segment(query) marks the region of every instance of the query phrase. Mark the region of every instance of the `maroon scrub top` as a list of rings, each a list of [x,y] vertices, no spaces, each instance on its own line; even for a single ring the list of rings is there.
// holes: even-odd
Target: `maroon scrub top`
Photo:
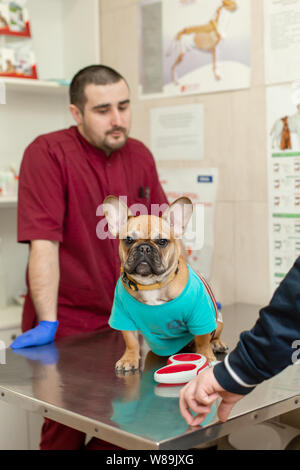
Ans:
[[[150,212],[150,204],[164,204],[168,202],[159,181],[153,157],[149,150],[139,141],[129,138],[124,147],[114,152],[109,156],[88,143],[79,132],[75,125],[67,129],[40,136],[31,143],[25,151],[20,170],[18,211],[18,241],[23,243],[38,239],[59,241],[60,273],[58,304],[58,319],[60,323],[57,336],[106,328],[112,305],[115,286],[120,274],[120,264],[118,252],[118,240],[109,238],[99,239],[97,235],[102,223],[107,224],[100,211],[99,207],[107,195],[126,196],[129,206],[135,203],[143,203]],[[24,306],[22,328],[24,332],[37,324],[37,318],[29,293],[28,274],[27,270],[27,283],[28,291]]]

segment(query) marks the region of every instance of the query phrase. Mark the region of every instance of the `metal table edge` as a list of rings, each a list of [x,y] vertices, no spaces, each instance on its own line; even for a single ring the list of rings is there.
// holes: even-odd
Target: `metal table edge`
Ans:
[[[296,394],[293,396],[288,398],[266,406],[257,409],[229,419],[225,422],[217,422],[212,425],[208,425],[203,428],[197,427],[175,438],[165,440],[158,443],[158,450],[171,450],[180,449],[184,450],[189,449],[194,446],[198,446],[212,442],[233,432],[242,426],[252,424],[259,424],[287,412],[292,411],[300,407],[300,394]]]
[[[79,414],[56,406],[38,399],[30,397],[25,397],[19,392],[15,392],[7,388],[0,385],[0,400],[4,401],[9,404],[18,404],[21,408],[60,423],[78,430],[96,438],[102,439],[125,449],[140,450],[159,450],[159,443],[139,436],[101,422],[92,419]]]
[[[223,423],[219,422],[205,427],[192,429],[177,437],[157,442],[139,436],[109,425],[64,409],[43,401],[30,397],[25,398],[21,393],[12,391],[8,388],[4,387],[0,385],[0,399],[10,404],[17,404],[24,409],[38,414],[44,417],[68,426],[95,437],[106,440],[116,445],[125,449],[136,450],[184,450],[214,441],[235,431],[242,426],[252,424],[257,424],[268,420],[286,412],[291,411],[300,407],[300,395],[298,394],[288,398],[241,415],[234,417]]]

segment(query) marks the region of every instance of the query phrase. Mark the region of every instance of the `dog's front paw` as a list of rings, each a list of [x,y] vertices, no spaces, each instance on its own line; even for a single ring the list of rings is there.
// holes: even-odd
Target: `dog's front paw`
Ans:
[[[216,358],[211,348],[212,347],[209,347],[205,349],[201,348],[201,349],[196,348],[195,352],[202,355],[207,359],[209,363],[216,361]]]
[[[216,358],[212,351],[211,352],[207,352],[205,356],[209,363],[212,363],[216,361]]]
[[[212,349],[214,353],[224,353],[228,350],[228,346],[223,342],[219,339],[215,339],[214,341],[213,339],[211,346],[212,344]]]
[[[135,370],[139,369],[139,357],[137,354],[133,353],[125,353],[120,360],[116,362],[115,369],[118,371],[128,371]]]

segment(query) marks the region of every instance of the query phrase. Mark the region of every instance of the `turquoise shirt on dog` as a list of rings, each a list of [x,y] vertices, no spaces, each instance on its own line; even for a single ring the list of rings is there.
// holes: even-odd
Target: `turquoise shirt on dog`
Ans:
[[[215,310],[211,299],[202,281],[188,264],[189,274],[188,281],[182,293],[176,298],[166,303],[159,305],[148,305],[140,302],[133,298],[126,290],[120,279],[117,282],[112,310],[109,320],[109,325],[116,330],[131,331],[135,331],[140,330],[151,350],[158,355],[163,356],[169,356],[178,352],[185,346],[192,341],[195,335],[202,335],[213,332],[217,327]]]

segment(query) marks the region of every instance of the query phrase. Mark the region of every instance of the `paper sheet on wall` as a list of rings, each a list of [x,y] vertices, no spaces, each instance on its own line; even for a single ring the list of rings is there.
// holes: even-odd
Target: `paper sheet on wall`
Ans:
[[[300,0],[264,0],[265,20],[265,75],[267,84],[287,82],[300,78],[300,63],[299,59],[300,41]]]
[[[170,203],[179,197],[184,195],[190,198],[194,205],[193,215],[186,230],[183,238],[183,242],[186,250],[188,263],[197,271],[204,275],[209,280],[211,272],[214,248],[214,223],[216,199],[218,179],[218,171],[216,168],[202,169],[194,168],[158,169],[158,171],[161,183]]]
[[[139,42],[140,46],[139,57],[139,89],[141,98],[152,98],[156,97],[185,95],[246,88],[250,87],[250,60],[251,4],[250,0],[208,0],[141,0],[139,6]]]
[[[174,106],[154,108],[150,110],[151,144],[151,150],[157,160],[184,160],[185,158],[199,160],[204,159],[204,106],[201,104],[191,104],[189,105]]]
[[[300,93],[294,84],[271,87],[267,89],[267,118],[268,140],[268,168],[269,190],[269,232],[270,254],[270,282],[272,294],[292,266],[295,260],[300,254]]]

